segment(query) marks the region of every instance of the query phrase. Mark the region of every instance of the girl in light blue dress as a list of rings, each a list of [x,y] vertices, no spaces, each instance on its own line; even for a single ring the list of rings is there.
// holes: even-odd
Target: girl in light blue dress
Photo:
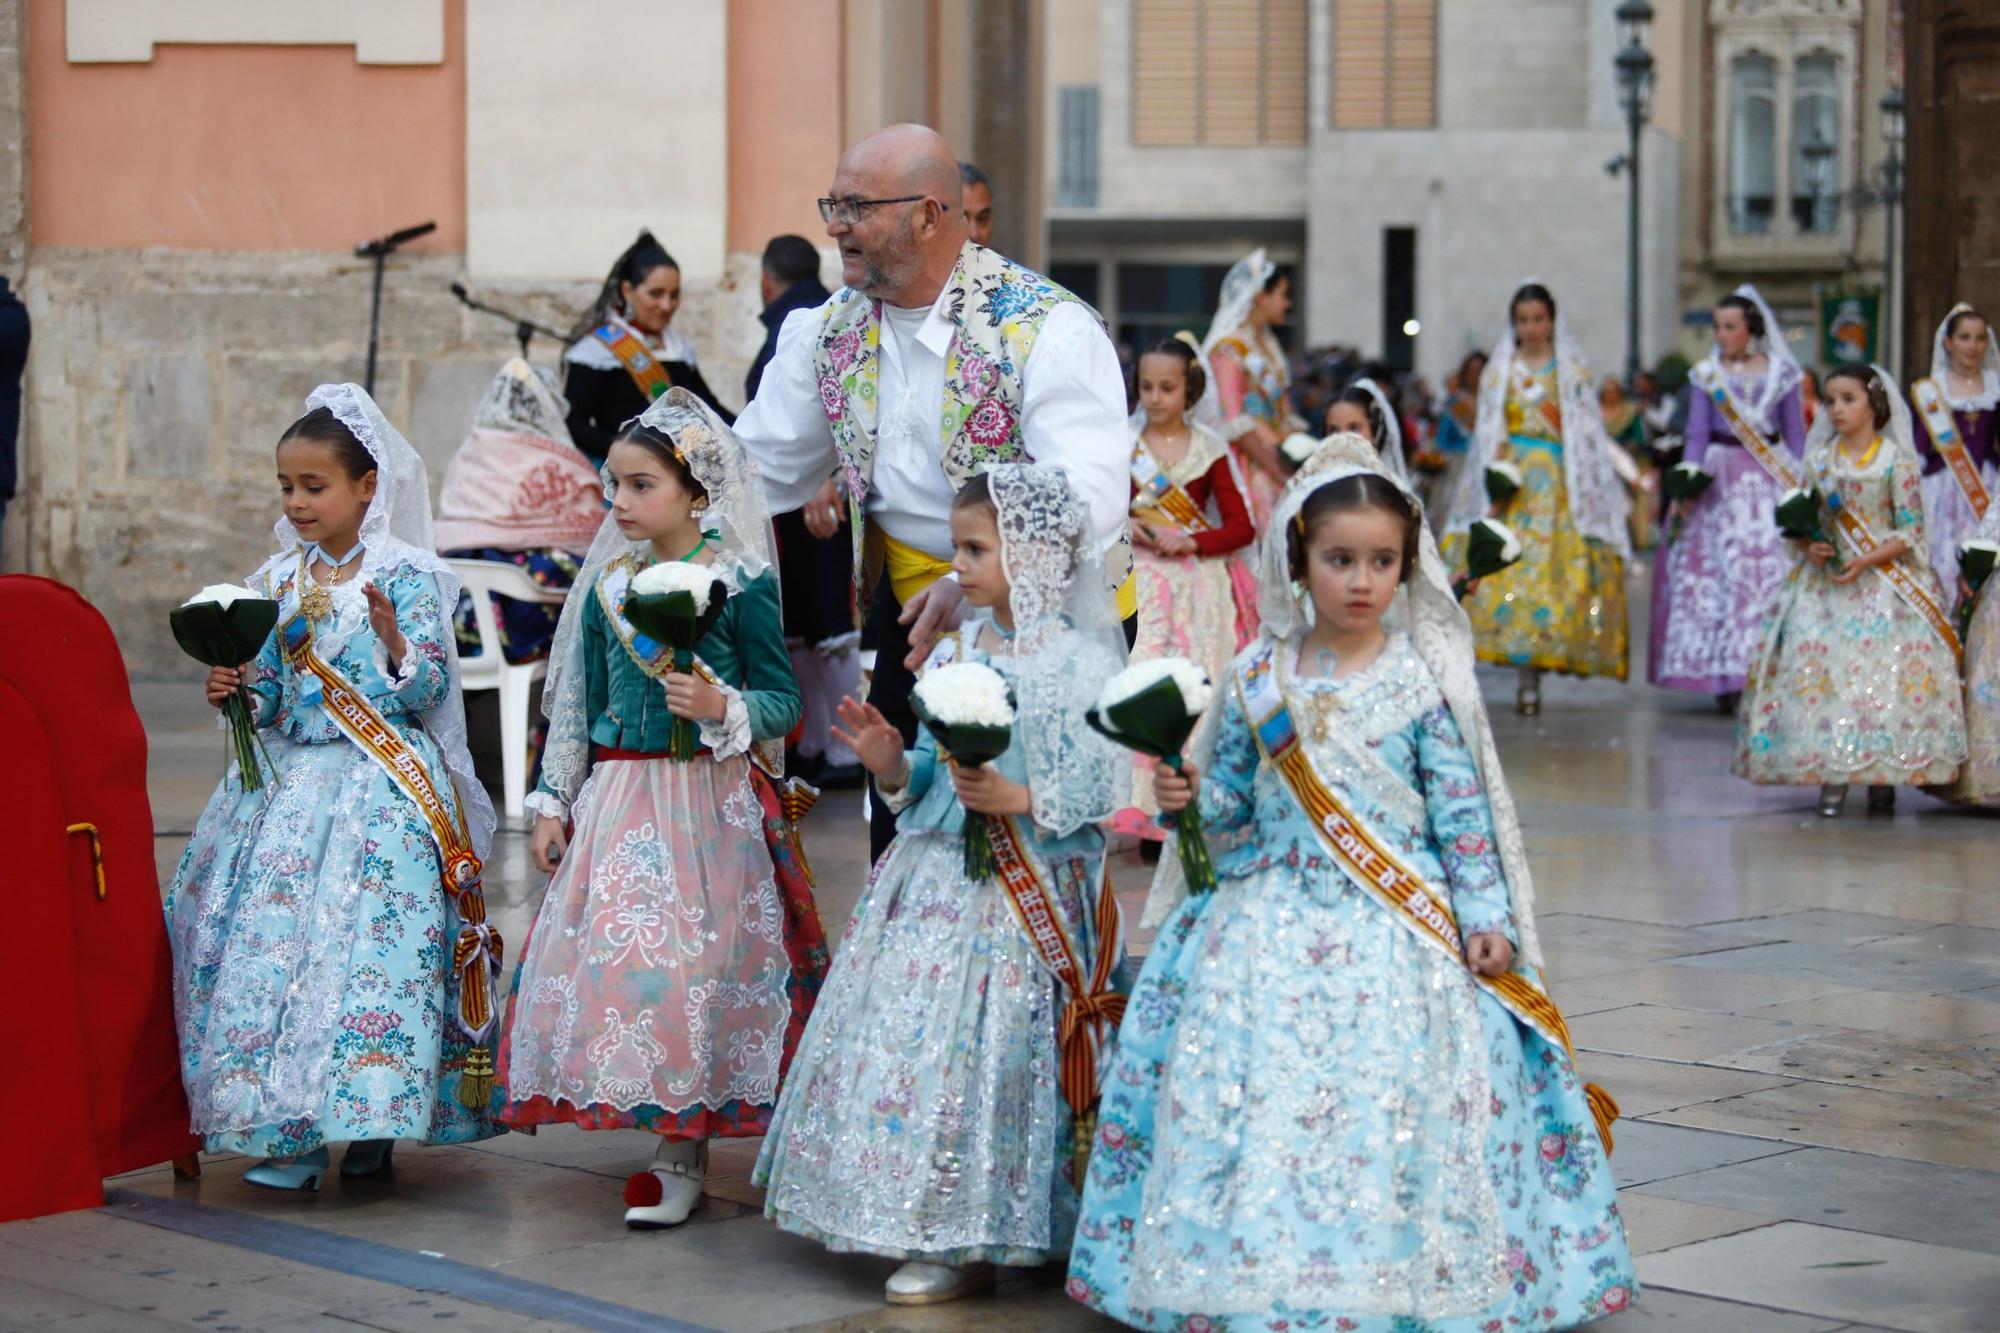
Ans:
[[[358,385],[322,385],[277,448],[283,510],[274,532],[281,549],[248,581],[253,591],[280,601],[280,625],[246,669],[215,668],[207,690],[212,704],[245,682],[276,779],[249,793],[233,766],[213,794],[181,859],[167,902],[183,1075],[194,1123],[209,1149],[262,1157],[244,1179],[274,1189],[315,1190],[329,1166],[329,1144],[351,1143],[340,1168],[345,1177],[382,1171],[395,1141],[458,1143],[495,1134],[485,1108],[486,1054],[467,1027],[467,1012],[491,1019],[498,942],[484,927],[475,871],[445,891],[447,865],[434,824],[384,763],[337,722],[326,682],[279,646],[294,611],[318,659],[354,690],[413,758],[457,844],[483,858],[495,823],[491,804],[469,764],[451,621],[459,583],[430,548],[428,486],[421,459]],[[461,977],[480,977],[484,1009],[462,1006]],[[463,933],[478,947],[455,959]]]
[[[1067,1287],[1073,1298],[1137,1328],[1167,1330],[1342,1330],[1357,1333],[1487,1333],[1568,1328],[1627,1307],[1637,1290],[1607,1156],[1613,1103],[1579,1078],[1560,1017],[1542,989],[1524,848],[1474,679],[1471,637],[1412,493],[1380,471],[1373,449],[1351,434],[1322,445],[1281,496],[1262,560],[1263,635],[1239,656],[1193,746],[1187,778],[1162,767],[1155,786],[1165,811],[1197,799],[1221,882],[1212,892],[1188,897],[1174,852],[1164,852],[1145,920],[1162,926],[1131,999],[1104,1092]],[[1399,599],[1407,631],[1383,632],[1382,618]]]
[[[931,658],[926,674],[951,661],[988,665],[1008,681],[1016,706],[1010,747],[985,768],[947,767],[928,730],[910,752],[876,709],[845,700],[842,731],[899,814],[897,835],[851,918],[785,1084],[755,1172],[773,1222],[838,1250],[906,1260],[886,1285],[892,1305],[946,1301],[992,1281],[992,1265],[1037,1265],[1067,1254],[1078,1201],[1076,1112],[1096,1078],[1067,1079],[1063,1067],[1082,1052],[1061,1036],[1109,1038],[1108,1025],[1062,1021],[1087,1009],[1025,928],[1021,898],[1005,876],[969,877],[963,840],[968,819],[1004,817],[1097,1001],[1119,954],[1116,901],[1104,890],[1104,837],[1097,827],[1129,794],[1129,759],[1087,728],[1083,716],[1103,679],[1122,665],[1123,643],[1094,559],[1084,551],[1084,509],[1059,470],[1008,464],[971,481],[953,506],[954,568],[976,615]]]

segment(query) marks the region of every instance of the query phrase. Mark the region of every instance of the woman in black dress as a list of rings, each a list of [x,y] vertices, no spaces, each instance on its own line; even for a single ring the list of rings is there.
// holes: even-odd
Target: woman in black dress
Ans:
[[[575,446],[601,464],[622,423],[639,414],[671,386],[685,387],[732,423],[735,417],[716,398],[699,371],[693,346],[670,327],[681,301],[681,269],[649,231],[643,231],[612,267],[594,305],[571,331],[571,343],[564,356],[564,392],[570,404],[568,423]]]

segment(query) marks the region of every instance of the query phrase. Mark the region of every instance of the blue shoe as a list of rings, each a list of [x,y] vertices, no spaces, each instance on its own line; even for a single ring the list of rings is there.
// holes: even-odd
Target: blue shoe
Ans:
[[[316,1191],[330,1160],[327,1148],[323,1146],[310,1153],[288,1159],[267,1158],[246,1172],[243,1178],[248,1183],[270,1189],[292,1191]]]
[[[340,1167],[340,1174],[343,1178],[362,1177],[378,1174],[389,1167],[391,1154],[395,1143],[393,1139],[357,1141],[349,1145],[344,1154]]]

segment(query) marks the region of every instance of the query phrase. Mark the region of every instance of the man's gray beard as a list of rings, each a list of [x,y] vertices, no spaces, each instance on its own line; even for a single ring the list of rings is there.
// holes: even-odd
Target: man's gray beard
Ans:
[[[906,218],[903,225],[892,239],[884,259],[879,263],[869,256],[863,255],[864,270],[858,289],[862,294],[880,299],[890,292],[900,291],[922,270],[923,258],[914,235],[914,220]]]

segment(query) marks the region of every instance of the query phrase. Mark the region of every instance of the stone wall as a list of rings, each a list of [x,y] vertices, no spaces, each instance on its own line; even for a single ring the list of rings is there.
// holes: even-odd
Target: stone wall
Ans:
[[[24,64],[24,20],[22,0],[0,0],[0,273],[18,283],[25,256],[27,238]]]
[[[10,563],[72,584],[104,612],[137,676],[194,674],[168,633],[166,611],[194,588],[243,576],[268,553],[278,498],[271,469],[274,444],[316,383],[364,377],[371,277],[364,260],[322,253],[227,254],[82,251],[35,247],[24,289],[36,330],[28,377],[21,499],[8,512]],[[434,491],[489,378],[513,348],[510,325],[460,307],[447,289],[461,275],[462,255],[397,258],[385,283],[376,397],[429,463]],[[730,256],[722,283],[690,288],[676,324],[702,351],[705,376],[730,406],[740,403],[743,373],[761,340],[756,256]],[[496,286],[474,283],[474,294],[555,327],[565,327],[595,291],[586,284]],[[553,365],[560,350],[538,339],[533,358]],[[15,4],[0,0],[0,37]]]

